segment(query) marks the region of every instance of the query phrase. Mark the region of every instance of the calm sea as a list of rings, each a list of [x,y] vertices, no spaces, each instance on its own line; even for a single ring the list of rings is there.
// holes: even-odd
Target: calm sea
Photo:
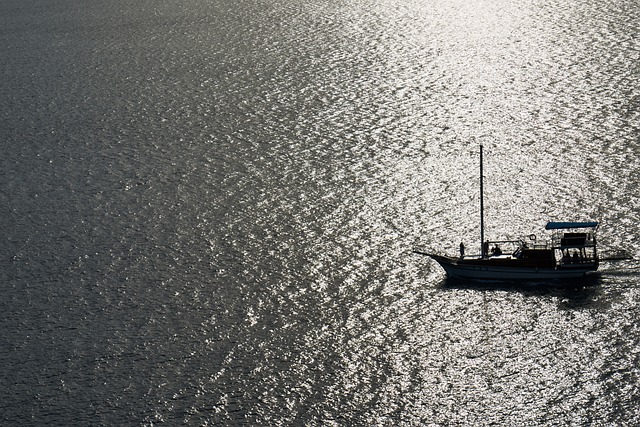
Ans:
[[[462,240],[470,253],[479,250],[478,145],[485,145],[486,238],[510,238],[542,232],[546,221],[597,220],[602,249],[624,248],[640,260],[640,38],[640,7],[637,0],[305,0],[56,0],[2,0],[0,14],[0,424],[69,426],[234,425],[279,426],[640,425],[640,261],[603,263],[600,276],[571,291],[538,284],[475,286],[447,281],[438,264],[412,253],[415,244],[454,254]]]

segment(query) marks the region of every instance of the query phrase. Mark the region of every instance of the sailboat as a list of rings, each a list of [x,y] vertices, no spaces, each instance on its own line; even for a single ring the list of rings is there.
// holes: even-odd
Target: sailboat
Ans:
[[[484,234],[483,161],[483,148],[480,144],[480,255],[465,255],[464,246],[461,242],[460,256],[451,256],[435,254],[418,249],[413,250],[417,253],[429,256],[441,266],[449,277],[480,280],[537,280],[579,278],[597,271],[599,263],[596,241],[596,231],[599,223],[595,221],[573,222],[547,222],[545,229],[551,231],[551,236],[546,240],[539,240],[533,233],[525,239],[492,241],[485,241]]]

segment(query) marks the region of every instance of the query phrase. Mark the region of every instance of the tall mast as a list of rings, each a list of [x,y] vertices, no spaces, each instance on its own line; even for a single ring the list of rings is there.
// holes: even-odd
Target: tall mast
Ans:
[[[483,147],[484,146],[480,145],[480,230],[481,238],[480,242],[481,246],[481,257],[484,258],[486,254],[485,255],[484,240],[484,213],[483,190]]]

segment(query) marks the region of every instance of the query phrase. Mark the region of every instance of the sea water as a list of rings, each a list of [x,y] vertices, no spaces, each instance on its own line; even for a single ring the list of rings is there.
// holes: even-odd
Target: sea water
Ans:
[[[0,423],[7,425],[633,425],[640,423],[640,280],[637,260],[601,264],[601,276],[566,291],[540,283],[512,286],[447,281],[438,264],[411,252],[416,244],[454,255],[463,241],[469,253],[479,252],[478,146],[484,145],[486,238],[509,239],[536,233],[541,240],[546,221],[598,220],[600,248],[625,249],[638,259],[640,120],[640,8],[635,0],[584,1],[506,0],[349,1],[219,0],[61,1],[7,0],[0,2],[0,221],[2,241],[0,252]]]

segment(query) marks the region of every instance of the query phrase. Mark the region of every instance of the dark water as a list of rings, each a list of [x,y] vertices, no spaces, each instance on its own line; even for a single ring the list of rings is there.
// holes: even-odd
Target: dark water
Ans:
[[[219,0],[62,1],[7,0],[0,2],[0,221],[3,243],[0,250],[0,423],[8,425],[631,425],[640,424],[640,263],[603,263],[601,276],[578,290],[446,282],[437,264],[410,253],[414,243],[454,252],[462,239],[471,251],[478,238],[477,146],[485,144],[487,238],[538,234],[548,220],[598,220],[601,247],[627,249],[638,259],[640,120],[640,8],[635,0],[549,2],[544,0],[352,1]]]

